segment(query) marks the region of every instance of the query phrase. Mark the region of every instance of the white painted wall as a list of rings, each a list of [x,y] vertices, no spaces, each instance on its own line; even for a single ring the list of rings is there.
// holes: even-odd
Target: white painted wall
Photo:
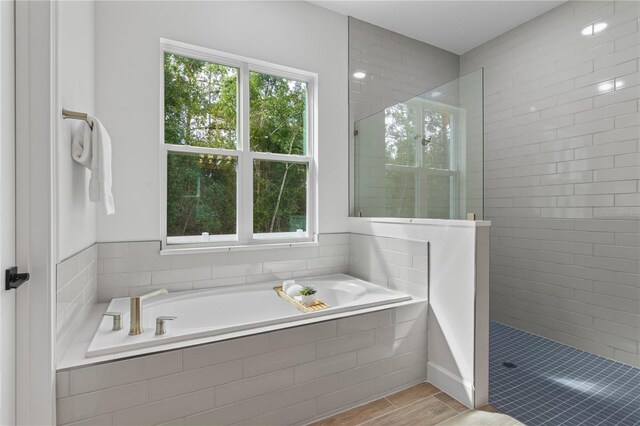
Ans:
[[[15,265],[15,142],[14,65],[14,2],[4,1],[0,3],[0,193],[0,270],[4,270]],[[15,424],[15,291],[4,291],[4,281],[0,290],[0,424],[6,425]]]
[[[485,66],[485,217],[493,222],[491,249],[491,313],[493,319],[585,350],[640,367],[640,172],[639,81],[640,35],[638,31],[640,3],[628,1],[569,2],[463,55],[461,61],[462,74]],[[588,37],[581,34],[584,27],[594,23],[607,23],[606,30]],[[615,90],[601,90],[601,84],[615,79],[624,85]]]
[[[62,1],[57,3],[58,13],[58,86],[59,112],[64,108],[93,114],[95,110],[94,59],[94,1]],[[62,120],[61,111],[59,116],[58,147],[57,153],[58,171],[57,181],[58,187],[57,211],[58,227],[58,262],[63,260],[95,243],[96,239],[96,213],[95,204],[89,201],[88,190],[90,172],[71,158],[71,131],[82,131],[84,124],[76,120]]]
[[[161,124],[159,99],[160,71],[159,41],[162,37],[318,73],[318,124],[319,232],[345,232],[348,209],[347,98],[347,18],[305,2],[98,2],[96,6],[96,111],[111,135],[113,146],[113,191],[116,203],[116,214],[112,216],[98,216],[98,242],[160,240],[159,206],[159,132]]]

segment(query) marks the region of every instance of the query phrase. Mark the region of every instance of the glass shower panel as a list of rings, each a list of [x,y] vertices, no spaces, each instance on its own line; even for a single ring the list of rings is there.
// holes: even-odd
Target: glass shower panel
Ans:
[[[354,200],[355,216],[370,217],[436,218],[443,219],[465,219],[468,213],[475,213],[478,219],[483,218],[483,136],[482,69],[403,102],[399,103],[355,123]]]

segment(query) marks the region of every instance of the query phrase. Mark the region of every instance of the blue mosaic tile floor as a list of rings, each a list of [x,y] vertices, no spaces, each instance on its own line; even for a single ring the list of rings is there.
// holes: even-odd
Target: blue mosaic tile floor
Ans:
[[[640,425],[640,369],[617,362],[491,321],[490,330],[490,404],[528,426],[585,425],[589,426]],[[518,367],[510,368],[503,366],[504,361],[514,363]]]

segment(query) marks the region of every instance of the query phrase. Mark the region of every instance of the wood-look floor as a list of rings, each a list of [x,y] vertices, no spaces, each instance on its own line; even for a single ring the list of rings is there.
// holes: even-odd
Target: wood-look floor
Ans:
[[[471,410],[436,387],[428,383],[422,383],[413,387],[335,415],[312,424],[312,426],[348,426],[352,425],[381,426],[411,426],[415,425],[426,426],[435,425],[450,426],[454,425],[495,426],[513,426],[522,424],[514,419],[501,413],[493,407],[488,405],[477,410]]]

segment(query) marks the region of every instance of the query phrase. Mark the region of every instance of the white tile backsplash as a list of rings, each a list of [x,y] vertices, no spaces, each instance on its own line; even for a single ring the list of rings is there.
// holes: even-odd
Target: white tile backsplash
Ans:
[[[639,6],[637,2],[616,1],[595,3],[578,1],[566,3],[461,56],[461,73],[465,74],[481,67],[485,69],[485,188],[486,218],[492,221],[491,256],[491,316],[503,322],[587,350],[639,366],[640,320],[636,295],[640,294],[637,251],[638,246],[630,235],[637,234],[640,215],[638,207],[640,130],[638,126],[640,90],[638,76],[640,35],[638,31]],[[589,37],[580,35],[581,28],[597,20],[608,23],[605,31]],[[615,280],[616,274],[630,274],[624,285]],[[624,85],[614,90],[618,79]],[[600,87],[605,82],[611,83],[611,88]]]
[[[350,238],[348,233],[320,234],[318,247],[298,247],[200,254],[160,255],[160,241],[120,243],[98,243],[98,287],[97,298],[99,303],[107,302],[114,298],[141,294],[159,288],[166,288],[171,291],[181,291],[286,279],[348,272],[349,266],[349,246]]]
[[[428,243],[397,238],[390,238],[356,234],[352,234],[350,249],[350,273],[354,276],[399,291],[423,298],[428,298],[428,282],[427,261]]]

